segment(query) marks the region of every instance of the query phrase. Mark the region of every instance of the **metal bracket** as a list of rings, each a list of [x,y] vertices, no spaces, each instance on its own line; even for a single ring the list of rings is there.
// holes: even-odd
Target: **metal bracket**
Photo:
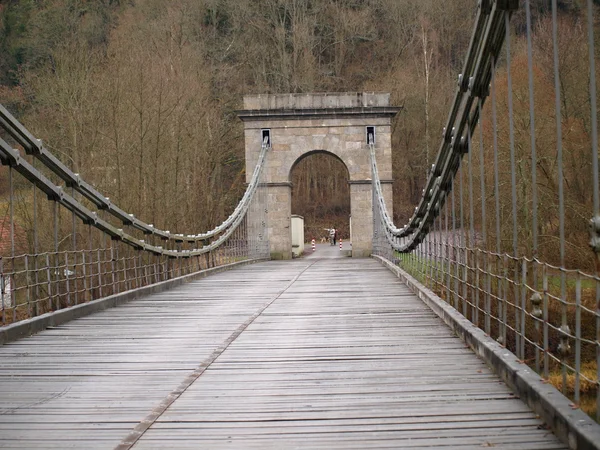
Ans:
[[[468,85],[468,89],[472,96],[480,98],[484,98],[489,96],[490,92],[490,88],[489,84],[483,86],[480,82],[478,85],[475,85],[475,78],[470,76]]]
[[[479,0],[479,5],[478,5],[481,9],[483,14],[488,15],[490,14],[492,7],[492,1],[490,0]]]
[[[463,76],[463,74],[459,74],[457,84],[461,92],[465,93],[468,91],[469,87],[470,78]]]
[[[538,291],[534,292],[530,298],[530,301],[533,307],[531,312],[532,316],[536,318],[537,319],[541,319],[543,315],[543,312],[540,306],[542,300],[542,296]]]
[[[590,237],[589,245],[596,254],[600,254],[600,215],[596,215],[589,221]]]
[[[496,0],[496,8],[500,10],[513,11],[517,10],[519,7],[519,0]]]
[[[557,350],[563,359],[570,355],[571,349],[569,342],[570,329],[568,325],[564,324],[559,328],[560,336],[560,342],[558,346]]]

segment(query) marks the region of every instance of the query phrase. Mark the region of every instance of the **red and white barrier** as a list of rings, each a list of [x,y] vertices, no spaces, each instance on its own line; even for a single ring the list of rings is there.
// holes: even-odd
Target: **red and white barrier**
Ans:
[[[312,239],[312,250],[314,253],[316,246],[315,239]]]
[[[339,242],[339,249],[342,250],[342,239],[340,239]]]

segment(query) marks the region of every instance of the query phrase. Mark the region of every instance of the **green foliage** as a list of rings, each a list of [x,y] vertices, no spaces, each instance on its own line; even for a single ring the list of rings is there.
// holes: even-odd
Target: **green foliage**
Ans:
[[[121,2],[112,0],[93,1],[81,0],[48,0],[42,1],[24,0],[9,2],[0,8],[1,31],[0,36],[0,51],[8,57],[0,60],[0,84],[15,86],[20,82],[19,71],[34,70],[48,63],[53,64],[53,54],[56,49],[73,42],[81,42],[92,48],[108,44],[110,30],[114,26],[117,17],[116,13],[121,10]]]
[[[7,85],[16,85],[18,82],[17,68],[25,62],[26,47],[24,41],[27,34],[27,26],[31,13],[35,6],[33,0],[25,0],[23,1],[12,1],[0,6],[0,52],[3,56],[0,60],[0,84]]]

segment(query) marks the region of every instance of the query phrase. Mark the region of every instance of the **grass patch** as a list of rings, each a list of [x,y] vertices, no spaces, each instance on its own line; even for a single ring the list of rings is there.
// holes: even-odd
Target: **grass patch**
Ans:
[[[597,399],[598,387],[597,382],[588,380],[597,380],[598,369],[595,360],[582,364],[581,370],[581,374],[588,379],[581,378],[579,387],[580,393],[580,401],[577,406],[593,418],[596,418],[597,406]],[[566,374],[566,384],[563,391],[563,376],[559,368],[549,374],[548,380],[551,384],[568,397],[573,399],[575,394],[575,374],[571,372]]]

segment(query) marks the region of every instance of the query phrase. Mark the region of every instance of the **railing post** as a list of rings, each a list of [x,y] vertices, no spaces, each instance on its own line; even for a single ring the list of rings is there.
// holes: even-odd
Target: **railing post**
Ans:
[[[30,288],[31,290],[29,279],[29,262],[28,264],[29,255],[25,255],[24,259],[25,271],[26,293],[26,300],[28,311],[28,316],[31,317],[33,316],[33,312],[31,303],[31,299]]]
[[[15,244],[14,211],[14,191],[13,168],[11,164],[9,167],[9,199],[10,243],[11,276],[9,279],[11,280],[10,287],[11,285],[10,293],[13,321],[16,322],[16,297],[15,292],[16,288],[15,265]]]
[[[520,309],[520,318],[521,332],[520,330],[521,340],[520,353],[521,359],[525,360],[526,356],[526,350],[525,346],[526,342],[526,320],[527,294],[526,290],[527,274],[527,262],[524,258],[522,261],[521,280],[521,296],[520,308],[517,307],[517,311]]]
[[[545,264],[542,269],[543,289],[543,309],[542,313],[543,323],[543,365],[544,367],[543,376],[546,381],[549,377],[549,344],[548,321],[548,270]]]
[[[113,296],[116,292],[115,283],[115,257],[114,246],[114,242],[111,238],[110,256],[111,264],[111,270],[112,288],[112,292]]]
[[[3,269],[4,271],[4,261],[2,256],[0,254],[0,296],[2,312],[2,326],[6,323],[5,317],[5,313],[6,283],[4,274]]]
[[[490,272],[492,264],[489,262],[490,254],[487,250],[483,253],[484,259],[485,286],[484,307],[484,315],[485,313],[484,322],[485,330],[486,334],[491,335],[491,299],[490,295],[491,285],[491,276]]]
[[[532,306],[531,314],[534,319],[535,333],[535,364],[536,372],[540,374],[540,351],[539,351],[541,343],[540,322],[543,317],[543,312],[540,306],[542,301],[542,297],[539,292],[535,291],[530,298],[530,302]]]
[[[71,306],[71,291],[70,286],[71,288],[70,276],[68,255],[69,251],[65,251],[64,253],[64,257],[65,267],[63,271],[63,273],[65,277],[66,284],[67,298],[67,306]]]
[[[37,186],[33,185],[33,246],[34,260],[35,282],[35,290],[36,310],[35,314],[36,316],[40,314],[39,309],[40,292],[39,285],[39,276],[38,269],[39,271],[38,254],[38,222],[37,217],[38,211],[37,190]],[[36,160],[34,159],[32,165],[35,169]]]
[[[103,290],[102,271],[102,262],[101,251],[99,247],[97,250],[97,271],[99,296],[103,298]]]
[[[77,271],[77,241],[76,220],[76,216],[74,211],[72,211],[72,245],[73,255],[74,276],[72,282],[74,286],[74,294],[75,304],[78,304],[78,287],[76,271]],[[71,187],[71,196],[75,199],[75,192],[74,187]],[[68,274],[68,267],[66,267],[67,272]],[[70,305],[70,298],[69,303]]]
[[[478,327],[480,327],[479,320],[480,294],[481,289],[480,286],[480,274],[481,268],[480,264],[481,252],[478,248],[475,251],[475,258],[474,262],[475,266],[474,299],[475,304],[473,308],[473,323]]]
[[[590,241],[589,243],[594,253],[596,272],[597,277],[600,277],[600,215],[596,214],[590,221]],[[597,386],[600,386],[600,282],[595,280],[596,325],[596,334],[595,338],[596,348],[596,366],[598,369],[596,378]],[[596,420],[600,422],[600,387],[597,393],[596,409],[597,408]],[[595,182],[598,183],[598,177],[597,158],[596,160],[594,178]],[[594,193],[595,203],[598,202],[596,193]],[[593,187],[596,192],[597,189],[597,185]]]
[[[84,298],[83,302],[85,303],[85,302],[89,301],[87,274],[86,265],[86,261],[85,250],[83,250],[82,253],[82,262],[83,280],[84,294]]]
[[[45,257],[46,269],[47,284],[48,298],[48,311],[52,311],[52,295],[53,297],[52,290],[52,280],[50,264],[50,258],[49,253],[46,253]]]
[[[580,384],[581,362],[581,301],[582,303],[581,294],[581,274],[577,274],[576,285],[576,300],[575,323],[575,372],[574,395],[574,400],[576,405],[579,405],[580,401]]]
[[[570,355],[571,351],[570,343],[569,342],[570,328],[566,322],[566,317],[564,317],[563,323],[559,329],[560,337],[560,342],[557,349],[559,355],[561,360],[562,384],[562,390],[563,394],[567,394],[567,377],[566,358]]]
[[[123,256],[123,269],[124,273],[125,289],[128,291],[132,289],[132,282],[130,274],[130,266],[132,258],[131,257],[132,250],[131,246],[127,246],[127,250]]]
[[[94,257],[93,244],[92,233],[92,229],[91,224],[88,224],[88,240],[89,262],[88,261],[89,269],[89,293],[86,294],[86,301],[91,301],[94,297],[94,263],[93,261]]]

